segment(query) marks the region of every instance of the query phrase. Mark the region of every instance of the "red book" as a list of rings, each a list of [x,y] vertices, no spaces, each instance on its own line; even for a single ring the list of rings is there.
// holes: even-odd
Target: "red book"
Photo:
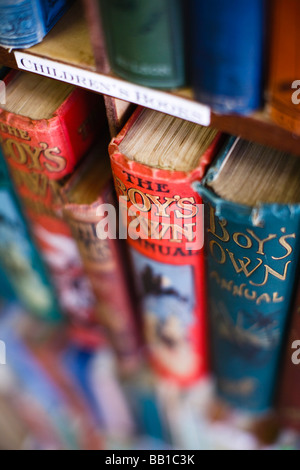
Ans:
[[[119,209],[125,213],[128,231],[128,241],[133,266],[135,283],[140,300],[144,331],[150,360],[155,370],[164,377],[169,378],[182,385],[189,385],[205,374],[208,368],[208,359],[206,339],[206,321],[205,317],[206,301],[204,263],[201,235],[203,225],[201,209],[201,199],[191,186],[193,182],[202,178],[221,142],[221,134],[211,128],[207,128],[159,113],[148,109],[138,108],[122,131],[110,144],[109,150],[117,195],[123,197]]]
[[[63,310],[75,317],[85,320],[93,315],[94,299],[88,280],[86,279],[78,251],[68,226],[61,217],[61,204],[59,190],[62,180],[73,172],[76,166],[95,140],[98,126],[102,127],[105,115],[102,98],[86,91],[66,84],[35,75],[12,72],[6,78],[7,104],[0,109],[0,142],[16,186],[30,220],[33,233],[50,270]]]

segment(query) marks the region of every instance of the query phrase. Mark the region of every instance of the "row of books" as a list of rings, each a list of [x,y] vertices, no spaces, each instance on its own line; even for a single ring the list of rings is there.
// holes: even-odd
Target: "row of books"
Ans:
[[[100,73],[113,73],[129,81],[147,86],[170,90],[188,86],[192,88],[196,100],[207,104],[217,113],[236,113],[247,114],[266,105],[267,114],[278,124],[295,133],[300,134],[298,100],[299,79],[297,59],[298,28],[296,19],[299,14],[299,2],[295,0],[255,0],[250,3],[245,0],[213,0],[209,2],[202,0],[190,0],[186,2],[179,0],[132,0],[128,1],[86,0],[84,2],[97,68]],[[54,24],[72,3],[72,1],[46,2],[39,0],[27,0],[15,4],[10,1],[3,1],[0,6],[0,44],[12,48],[28,47],[41,41]]]
[[[209,381],[202,381],[185,390],[156,377],[146,367],[130,377],[123,378],[118,375],[116,363],[105,340],[92,350],[80,347],[70,338],[65,328],[48,325],[29,316],[12,302],[1,306],[0,326],[1,336],[6,343],[7,359],[5,366],[0,365],[0,450],[170,450],[174,449],[193,450],[223,449],[228,450],[299,449],[299,435],[290,431],[281,432],[274,440],[274,428],[270,433],[270,425],[254,429],[248,417],[231,414],[224,420],[210,414],[212,385]]]
[[[0,140],[4,156],[1,160],[1,266],[26,309],[45,319],[57,321],[63,311],[73,340],[82,346],[91,348],[102,343],[104,334],[115,352],[121,372],[129,375],[138,369],[145,356],[158,375],[182,387],[188,387],[211,373],[216,379],[216,394],[228,405],[256,414],[265,412],[276,405],[284,423],[299,429],[297,390],[297,363],[298,305],[297,294],[299,255],[299,184],[300,161],[298,157],[223,134],[209,127],[204,127],[144,108],[137,108],[120,134],[111,140],[108,134],[102,97],[46,78],[10,71],[6,77],[7,103],[0,111]],[[120,205],[120,230],[114,218],[116,205],[111,183],[112,173]],[[121,231],[127,240],[127,250],[120,238]],[[205,211],[203,220],[202,199]],[[16,188],[22,207],[15,193]]]

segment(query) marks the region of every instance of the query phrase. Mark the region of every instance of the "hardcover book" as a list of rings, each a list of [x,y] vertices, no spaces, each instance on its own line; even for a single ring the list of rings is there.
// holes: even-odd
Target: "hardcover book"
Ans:
[[[181,0],[139,0],[121,1],[99,0],[102,22],[109,61],[113,72],[128,80],[142,85],[161,88],[175,88],[185,85],[184,44],[184,38],[182,17],[183,9]]]
[[[196,99],[210,106],[214,111],[226,114],[231,113],[246,114],[258,108],[262,103],[263,77],[264,37],[265,28],[264,21],[265,14],[264,7],[264,0],[254,0],[250,2],[246,0],[232,0],[228,1],[218,0],[188,0],[187,5],[187,48],[189,76]]]
[[[300,38],[300,34],[297,19],[300,13],[300,6],[298,0],[276,0],[272,2],[271,19],[270,44],[270,59],[267,102],[267,110],[271,118],[279,125],[296,134],[300,134],[299,92],[300,82],[300,64],[298,58],[298,45]]]
[[[73,0],[59,0],[55,1],[47,0],[19,0],[15,1],[9,0],[1,0],[0,7],[0,45],[9,48],[27,48],[39,43],[54,25],[65,11],[71,5]]]
[[[33,243],[30,232],[22,212],[22,209],[12,184],[1,151],[0,154],[0,265],[6,280],[1,280],[1,287],[0,291],[2,294],[2,286],[6,286],[4,296],[9,299],[12,295],[10,287],[12,287],[16,296],[28,313],[33,313],[44,319],[53,320],[60,318],[60,311],[55,292],[50,282],[48,274],[36,248]],[[9,286],[5,285],[9,281]]]
[[[70,228],[73,238],[76,242],[88,277],[97,301],[97,317],[100,323],[104,327],[108,337],[119,360],[119,364],[125,372],[136,368],[141,363],[141,339],[135,307],[128,280],[128,274],[124,267],[125,260],[122,254],[122,245],[124,241],[117,239],[117,234],[103,235],[103,230],[106,230],[106,208],[115,208],[111,170],[108,153],[108,144],[110,139],[107,132],[92,149],[61,191],[63,203],[63,215]],[[105,228],[100,226],[103,222]],[[111,221],[114,225],[117,221]]]
[[[32,231],[41,253],[45,259],[58,294],[61,308],[73,317],[85,320],[93,316],[94,298],[90,285],[86,277],[75,242],[73,240],[68,226],[61,217],[61,202],[59,189],[64,178],[71,174],[80,160],[88,150],[96,138],[96,118],[99,129],[106,117],[101,97],[60,82],[35,75],[11,72],[6,78],[7,104],[0,108],[0,142],[13,179],[31,224]]]
[[[298,157],[250,142],[232,137],[202,182],[195,185],[204,201],[206,226],[205,239],[209,301],[210,340],[212,352],[212,364],[217,386],[217,395],[226,403],[244,411],[265,412],[273,406],[285,330],[289,316],[299,255],[300,194],[299,189],[300,161]]]
[[[202,178],[220,143],[221,135],[213,129],[204,127],[147,109],[138,108],[119,135],[112,140],[109,149],[116,190],[119,197],[122,217],[128,230],[127,238],[134,269],[134,278],[139,297],[144,331],[150,360],[157,372],[183,385],[189,384],[207,372],[207,357],[205,319],[204,314],[206,301],[204,283],[203,257],[201,247],[201,229],[202,225],[201,208],[201,199],[191,187],[191,182]],[[196,232],[198,220],[200,230]]]

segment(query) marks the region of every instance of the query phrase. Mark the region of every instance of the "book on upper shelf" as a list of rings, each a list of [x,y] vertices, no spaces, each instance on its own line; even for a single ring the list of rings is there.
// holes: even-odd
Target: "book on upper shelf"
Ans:
[[[185,85],[184,37],[182,16],[183,8],[181,0],[137,0],[123,1],[97,0],[100,8],[100,17],[94,19],[92,25],[93,30],[92,41],[94,47],[96,62],[99,67],[103,66],[103,71],[107,73],[107,60],[103,59],[103,54],[107,54],[109,65],[113,72],[129,81],[142,85],[152,87],[170,89]],[[93,24],[96,20],[100,24],[97,33]],[[104,47],[98,43],[104,39]]]
[[[205,203],[205,244],[207,261],[208,309],[212,355],[212,364],[216,385],[217,395],[227,404],[243,411],[254,413],[267,412],[273,407],[286,326],[289,318],[300,248],[300,193],[299,189],[300,161],[298,157],[264,146],[237,138],[231,138],[201,183],[194,184]]]
[[[47,0],[19,0],[14,2],[10,0],[1,0],[0,7],[0,45],[9,49],[18,48],[28,48],[42,41],[45,36],[71,4],[73,0],[59,0],[55,1]]]
[[[142,342],[135,304],[128,280],[128,274],[125,268],[124,240],[119,240],[116,232],[110,231],[106,232],[108,220],[105,216],[107,210],[113,212],[111,220],[112,225],[116,230],[116,204],[112,179],[112,175],[108,153],[109,135],[106,130],[61,190],[63,206],[63,216],[70,229],[79,251],[86,272],[97,300],[97,318],[105,330],[115,353],[119,360],[120,369],[125,373],[133,370],[140,366],[142,358]]]
[[[20,196],[34,236],[40,251],[46,262],[56,289],[62,310],[75,319],[86,320],[93,317],[95,301],[89,282],[86,277],[78,251],[68,226],[61,216],[61,201],[59,191],[62,182],[73,172],[77,165],[96,139],[97,134],[106,121],[105,112],[102,97],[60,82],[46,78],[21,72],[11,72],[6,78],[6,104],[0,107],[0,142],[14,182]]]
[[[250,2],[246,0],[232,0],[228,1],[218,0],[188,0],[185,6],[186,10],[187,59],[189,80],[197,100],[208,105],[217,113],[227,114],[231,113],[248,114],[262,105],[263,78],[264,39],[265,31],[265,0],[254,0]]]
[[[150,360],[156,371],[184,386],[191,383],[207,372],[207,359],[205,317],[204,313],[206,300],[204,284],[205,280],[201,244],[202,217],[201,212],[201,199],[191,187],[191,182],[202,178],[222,139],[222,135],[214,129],[198,125],[144,108],[138,108],[118,136],[112,140],[109,149],[116,190],[119,197],[121,217],[128,229],[127,239],[130,251],[134,272],[133,276],[138,294],[144,333]]]
[[[49,320],[56,320],[61,317],[60,310],[56,295],[43,262],[31,238],[30,230],[24,217],[20,203],[10,179],[7,168],[0,149],[0,262],[1,270],[6,277],[17,298],[28,313],[34,314],[41,318]],[[6,289],[5,296],[11,297],[9,287]],[[1,284],[6,284],[1,280]]]
[[[299,97],[300,79],[300,63],[298,59],[298,46],[300,35],[297,19],[300,13],[300,6],[298,0],[275,0],[272,2],[271,19],[270,58],[268,84],[267,107],[267,111],[272,120],[284,128],[296,134],[300,134],[300,101]]]

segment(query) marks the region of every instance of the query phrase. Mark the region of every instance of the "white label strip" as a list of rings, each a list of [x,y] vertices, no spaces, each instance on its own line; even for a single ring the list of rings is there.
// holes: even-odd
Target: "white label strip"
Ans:
[[[182,119],[206,126],[210,125],[211,115],[210,108],[199,103],[159,91],[140,86],[121,80],[71,66],[62,64],[51,60],[45,59],[26,53],[15,51],[15,56],[19,69],[35,73],[44,76],[72,84],[96,92],[130,102],[178,117]]]

